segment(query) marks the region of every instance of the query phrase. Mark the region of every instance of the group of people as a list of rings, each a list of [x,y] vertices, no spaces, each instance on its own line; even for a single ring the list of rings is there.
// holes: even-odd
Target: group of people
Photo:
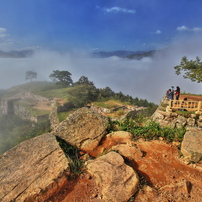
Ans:
[[[174,89],[173,85],[171,90],[170,88],[166,93],[168,99],[171,100],[176,99],[174,100],[179,100],[180,94],[180,88],[178,85],[174,91]]]

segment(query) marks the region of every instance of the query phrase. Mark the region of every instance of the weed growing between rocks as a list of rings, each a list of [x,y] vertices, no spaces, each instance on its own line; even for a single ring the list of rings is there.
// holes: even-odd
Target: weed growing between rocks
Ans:
[[[177,128],[165,127],[161,127],[160,124],[153,121],[149,119],[145,119],[139,118],[134,120],[132,119],[125,119],[122,121],[115,121],[110,123],[111,127],[110,129],[112,130],[112,126],[113,124],[118,126],[119,130],[130,132],[132,133],[134,140],[136,140],[140,138],[143,138],[147,140],[152,140],[159,139],[160,137],[170,142],[175,141],[182,141],[186,130],[185,128]]]
[[[134,202],[135,198],[136,197],[131,197],[128,202]]]
[[[110,117],[106,117],[108,118],[107,134],[108,133],[110,133],[115,131],[115,127],[114,127],[116,123],[115,121],[112,121]]]
[[[75,176],[80,174],[82,173],[82,169],[84,162],[78,158],[80,157],[78,148],[69,144],[62,139],[60,137],[56,136],[57,141],[58,141],[60,146],[64,152],[67,157],[69,161],[70,170],[72,175],[74,175],[70,177],[75,177]]]

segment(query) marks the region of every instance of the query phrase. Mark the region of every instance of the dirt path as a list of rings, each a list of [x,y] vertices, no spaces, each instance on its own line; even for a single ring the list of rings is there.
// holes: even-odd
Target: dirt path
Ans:
[[[38,110],[42,110],[45,111],[43,110],[51,111],[52,107],[51,108],[51,103],[49,102],[44,101],[42,102],[37,102],[33,108]]]

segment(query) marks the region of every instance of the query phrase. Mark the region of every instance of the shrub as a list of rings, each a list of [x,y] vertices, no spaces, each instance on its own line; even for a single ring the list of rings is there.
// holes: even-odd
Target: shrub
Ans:
[[[119,125],[119,129],[125,131],[131,132],[135,140],[142,137],[148,140],[159,139],[159,137],[163,137],[166,140],[170,142],[174,141],[174,140],[178,141],[182,141],[185,133],[185,129],[183,128],[174,128],[174,129],[170,127],[161,127],[160,124],[148,119],[147,120],[145,123],[141,123],[137,121],[130,119],[126,120],[122,121],[124,122],[117,122],[115,123]]]

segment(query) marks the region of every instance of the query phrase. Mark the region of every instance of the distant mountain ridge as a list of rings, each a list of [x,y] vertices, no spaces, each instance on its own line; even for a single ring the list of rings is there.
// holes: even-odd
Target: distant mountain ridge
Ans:
[[[137,59],[137,60],[141,59],[145,57],[153,57],[153,55],[158,51],[154,50],[150,50],[152,51],[149,51],[141,53],[135,53],[128,56],[126,57],[129,59]]]
[[[104,58],[116,56],[117,57],[131,59],[137,59],[137,60],[141,59],[145,57],[152,57],[154,53],[158,52],[156,50],[146,51],[134,51],[120,50],[116,50],[114,51],[95,51],[90,53],[92,57],[99,58]],[[24,58],[31,57],[34,53],[35,51],[31,49],[26,49],[28,50],[20,50],[4,51],[0,50],[0,58]]]
[[[96,51],[91,53],[92,56],[94,57],[103,58],[115,56],[123,58],[134,59],[141,59],[145,57],[152,57],[155,52],[156,52],[155,50],[149,51],[132,51],[122,50],[119,50],[115,51]]]
[[[15,50],[7,52],[3,51],[0,50],[0,58],[24,58],[32,56],[34,54],[34,50],[28,49],[29,50],[25,50],[13,51]]]

